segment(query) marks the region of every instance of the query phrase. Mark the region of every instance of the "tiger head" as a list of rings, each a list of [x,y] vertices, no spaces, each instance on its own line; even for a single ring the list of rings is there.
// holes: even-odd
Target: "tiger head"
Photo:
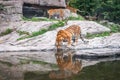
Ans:
[[[61,48],[62,41],[65,39],[63,37],[59,35],[60,36],[57,36],[56,40],[56,44],[55,44],[57,48],[57,49]]]
[[[56,38],[56,43],[55,44],[57,48],[57,49],[61,48],[62,41],[64,40],[64,36],[62,35],[64,32],[64,30],[59,30],[61,31],[58,31]]]

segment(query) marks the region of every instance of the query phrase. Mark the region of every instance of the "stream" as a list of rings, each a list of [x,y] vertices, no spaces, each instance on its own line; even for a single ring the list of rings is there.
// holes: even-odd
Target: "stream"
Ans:
[[[115,56],[106,57],[92,58],[94,56],[87,58],[89,57],[81,57],[81,55],[76,55],[76,52],[79,53],[79,51],[71,50],[58,50],[60,51],[56,51],[38,52],[31,51],[29,52],[4,52],[0,53],[0,80],[119,80],[120,78],[120,59],[119,55]]]

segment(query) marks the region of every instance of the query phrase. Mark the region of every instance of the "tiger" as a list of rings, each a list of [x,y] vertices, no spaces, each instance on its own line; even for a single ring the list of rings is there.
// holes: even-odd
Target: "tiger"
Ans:
[[[83,12],[85,12],[78,9],[72,7],[68,5],[67,4],[66,9],[69,9],[72,13],[76,13],[77,15],[77,12],[81,12],[79,13]]]
[[[50,19],[54,16],[56,16],[60,19],[63,20],[64,14],[64,10],[60,8],[61,9],[49,9],[47,12],[49,16],[49,20]]]
[[[64,54],[57,54],[55,55],[57,64],[59,68],[59,70],[55,71],[51,71],[49,75],[50,78],[53,79],[60,79],[72,77],[74,75],[78,74],[82,69],[82,62],[79,60],[77,60],[73,61],[72,58],[73,57],[72,53],[68,53],[67,58],[67,59],[66,61],[63,55]]]
[[[61,48],[61,44],[63,41],[67,41],[68,42],[67,47],[71,47],[72,43],[72,41],[76,44],[74,44],[75,46],[78,42],[78,40],[79,36],[84,43],[85,43],[85,42],[82,36],[81,35],[81,30],[79,25],[72,25],[67,28],[63,30],[59,30],[57,34],[56,39],[55,46],[56,44],[57,49]]]
[[[71,7],[67,5],[66,8],[67,10],[68,8],[71,12],[76,13],[77,13],[78,9]]]

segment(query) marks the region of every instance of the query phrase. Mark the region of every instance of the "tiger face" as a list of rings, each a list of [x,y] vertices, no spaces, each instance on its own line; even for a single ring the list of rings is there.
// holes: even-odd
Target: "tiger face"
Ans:
[[[64,14],[64,10],[62,9],[49,9],[47,12],[49,16],[49,20],[50,19],[54,16],[56,16],[60,19],[63,20]]]
[[[81,33],[80,26],[76,25],[72,25],[70,26],[67,28],[63,30],[58,31],[56,39],[56,43],[55,43],[57,48],[61,48],[61,44],[64,40],[68,42],[67,47],[70,47],[72,44],[73,41],[75,46],[78,42],[78,40],[79,36],[82,40],[83,41],[85,40],[81,37]]]
[[[56,40],[56,44],[57,48],[60,48],[62,44],[63,40],[69,41],[68,42],[68,46],[70,46],[71,42],[72,34],[65,30],[61,30],[59,31],[58,31]]]

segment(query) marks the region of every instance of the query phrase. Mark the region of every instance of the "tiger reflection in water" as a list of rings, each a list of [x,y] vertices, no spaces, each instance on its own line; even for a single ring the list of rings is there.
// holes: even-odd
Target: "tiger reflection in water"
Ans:
[[[66,60],[65,58],[63,54],[64,53],[59,53],[55,55],[56,59],[59,69],[58,71],[51,71],[49,75],[50,78],[53,79],[62,79],[72,77],[74,75],[78,74],[78,72],[80,72],[82,68],[82,62],[79,60],[74,60],[73,62],[73,55],[71,51],[68,51],[67,54]]]

